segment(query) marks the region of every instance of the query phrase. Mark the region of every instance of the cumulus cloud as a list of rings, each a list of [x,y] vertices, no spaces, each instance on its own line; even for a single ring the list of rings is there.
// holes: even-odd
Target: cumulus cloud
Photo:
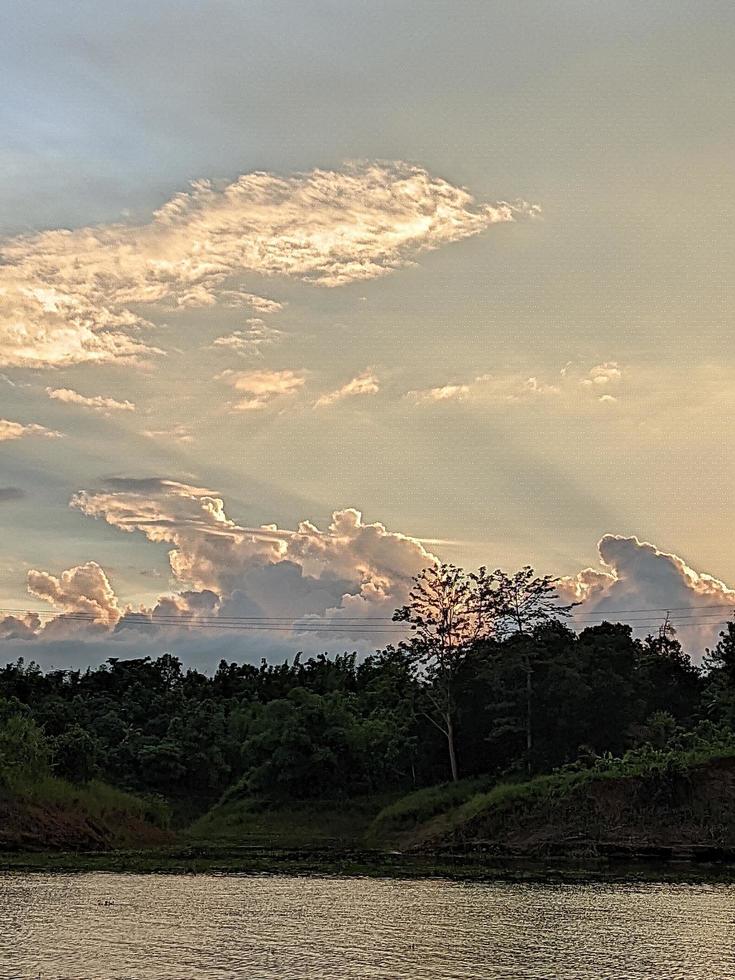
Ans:
[[[135,404],[128,400],[120,401],[110,397],[100,395],[94,396],[85,396],[72,389],[46,387],[46,392],[51,399],[88,408],[106,413],[113,411],[135,411]]]
[[[125,532],[142,534],[151,542],[168,544],[170,567],[178,589],[147,606],[122,606],[101,566],[92,561],[55,574],[34,570],[28,573],[29,593],[51,604],[56,612],[50,619],[36,612],[0,618],[0,638],[5,655],[25,656],[34,640],[33,657],[47,661],[53,656],[77,657],[77,663],[114,656],[153,655],[171,649],[191,663],[211,666],[222,656],[257,661],[263,656],[281,658],[300,650],[315,654],[328,646],[365,652],[400,638],[394,626],[386,624],[395,608],[406,601],[413,575],[437,560],[418,539],[366,521],[355,508],[335,512],[325,529],[305,520],[290,530],[271,524],[247,528],[228,517],[222,499],[211,490],[165,479],[119,479],[96,491],[82,491],[72,499],[72,506]],[[599,543],[600,565],[559,580],[562,601],[578,602],[572,624],[579,628],[604,620],[631,622],[638,635],[656,631],[667,609],[685,647],[696,656],[715,643],[720,629],[735,607],[735,591],[711,575],[696,571],[682,559],[636,538],[607,534]],[[247,627],[234,633],[227,625],[237,621]],[[255,629],[266,620],[273,630]]]
[[[326,529],[305,520],[290,530],[272,524],[246,528],[227,517],[222,499],[208,489],[165,479],[112,479],[104,490],[79,492],[70,505],[123,531],[142,534],[151,542],[168,544],[170,567],[179,590],[160,597],[151,607],[122,607],[103,569],[92,561],[56,575],[36,570],[28,574],[29,593],[52,604],[58,614],[50,619],[14,616],[0,620],[0,639],[19,641],[38,640],[48,655],[71,637],[86,650],[103,652],[100,631],[107,631],[109,657],[124,648],[134,655],[144,649],[195,649],[186,636],[197,628],[199,651],[216,649],[219,655],[261,656],[268,651],[279,657],[299,649],[316,652],[324,648],[327,631],[333,644],[365,652],[396,637],[371,634],[375,617],[388,619],[396,607],[406,601],[413,575],[437,560],[417,539],[364,520],[360,512],[350,508],[334,512]],[[278,628],[272,631],[217,635],[214,627],[233,618],[251,617],[251,626],[269,618]],[[402,627],[388,625],[388,634],[400,632]]]
[[[62,572],[59,578],[45,571],[30,570],[27,577],[28,591],[34,597],[45,600],[65,614],[78,614],[91,618],[93,622],[108,626],[116,624],[121,615],[117,598],[104,570],[93,560]]]
[[[326,393],[319,397],[315,403],[315,407],[329,406],[343,399],[358,396],[372,395],[378,393],[380,389],[379,380],[372,371],[366,370],[341,387],[331,392]]]
[[[589,568],[560,581],[560,591],[565,601],[581,603],[574,612],[578,623],[582,624],[596,617],[626,622],[626,613],[639,632],[656,631],[658,619],[662,622],[668,609],[684,644],[696,651],[715,643],[723,621],[729,618],[735,608],[735,590],[711,575],[694,570],[679,556],[661,551],[652,544],[640,541],[637,537],[606,534],[599,542],[600,569]]]
[[[249,307],[259,313],[278,311],[280,303],[243,291],[236,279],[250,273],[285,276],[329,287],[379,277],[414,260],[421,252],[480,233],[491,225],[539,210],[524,203],[477,204],[468,192],[420,168],[403,164],[367,163],[336,171],[318,170],[285,178],[262,172],[243,175],[230,184],[201,180],[163,205],[146,225],[119,223],[73,230],[56,230],[11,238],[0,244],[0,365],[44,367],[77,363],[136,359],[154,351],[139,335],[152,324],[139,308],[192,308],[217,303]]]
[[[49,429],[41,425],[35,424],[25,424],[0,418],[0,442],[7,441],[13,441],[28,436],[39,436],[47,438],[57,438],[61,437],[61,433]]]
[[[606,387],[618,381],[622,378],[622,372],[617,362],[611,361],[594,366],[588,373],[587,377],[583,378],[581,382],[584,386],[591,387],[595,386],[600,387]]]
[[[142,533],[151,541],[172,544],[169,556],[172,572],[178,581],[199,591],[209,589],[222,596],[241,589],[248,578],[258,582],[258,601],[270,605],[269,592],[281,574],[289,580],[289,587],[298,592],[297,579],[310,588],[319,579],[319,588],[328,590],[331,605],[337,604],[347,585],[357,593],[368,583],[405,588],[414,573],[436,560],[417,539],[388,529],[380,523],[365,523],[359,511],[350,509],[335,512],[326,531],[305,520],[294,529],[284,529],[272,524],[246,528],[227,517],[222,498],[207,489],[167,480],[113,482],[109,490],[82,491],[75,495],[70,504],[88,516],[99,518],[124,531]]]
[[[303,386],[305,382],[304,372],[289,370],[269,370],[238,372],[228,369],[215,378],[232,387],[237,392],[247,396],[231,404],[232,411],[250,411],[263,409],[275,400],[285,396],[295,395]]]

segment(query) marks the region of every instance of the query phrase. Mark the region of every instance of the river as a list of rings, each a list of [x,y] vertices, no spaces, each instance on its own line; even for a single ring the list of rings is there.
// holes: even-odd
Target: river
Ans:
[[[414,881],[355,878],[252,877],[232,875],[0,874],[0,978],[18,980],[205,980],[224,978],[309,980],[390,978],[394,980],[487,980],[494,977],[527,980],[632,980],[636,978],[699,980],[735,977],[735,885],[619,884],[458,883],[437,879]]]

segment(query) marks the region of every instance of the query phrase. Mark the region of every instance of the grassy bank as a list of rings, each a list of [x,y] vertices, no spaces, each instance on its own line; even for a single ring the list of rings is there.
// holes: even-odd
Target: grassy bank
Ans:
[[[409,797],[378,816],[372,828],[376,839],[390,840],[390,832],[397,833],[402,847],[429,850],[481,849],[489,853],[557,854],[659,851],[686,854],[721,850],[723,854],[735,848],[735,751],[713,749],[682,753],[649,751],[620,760],[602,760],[594,768],[561,771],[522,782],[501,783],[483,792],[463,794],[458,786],[455,803],[450,789],[440,794],[447,805],[409,825],[405,817],[421,811]]]
[[[155,799],[145,799],[97,781],[76,785],[51,775],[30,781],[18,780],[0,787],[0,849],[16,850],[57,848],[62,849],[99,850],[140,845],[159,846],[171,840],[168,831],[169,812],[165,802]]]
[[[735,867],[735,750],[713,749],[684,753],[647,751],[616,760],[598,760],[592,768],[571,768],[525,781],[492,784],[485,778],[431,787],[402,796],[274,803],[231,794],[175,837],[165,830],[166,812],[160,805],[94,782],[79,787],[51,778],[0,799],[0,867],[16,869],[331,874],[368,874],[409,877],[437,874],[466,878],[504,875],[613,874],[633,860],[637,866]]]
[[[240,846],[244,845],[277,848],[329,847],[342,849],[361,845],[372,822],[380,811],[396,798],[394,794],[346,799],[307,801],[292,801],[280,804],[249,798],[227,798],[193,823],[183,836],[191,845],[211,844],[217,846]]]

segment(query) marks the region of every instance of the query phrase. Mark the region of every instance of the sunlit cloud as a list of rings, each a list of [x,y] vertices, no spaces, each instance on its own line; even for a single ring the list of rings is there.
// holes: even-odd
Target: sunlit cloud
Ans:
[[[114,626],[122,615],[117,598],[103,569],[93,560],[83,565],[77,566],[63,572],[57,577],[45,571],[30,570],[27,577],[28,590],[31,595],[50,603],[63,613],[70,614],[80,614],[106,626]]]
[[[417,403],[449,404],[461,401],[507,403],[533,403],[538,401],[555,400],[561,408],[578,410],[581,398],[587,399],[591,397],[600,402],[616,403],[617,398],[609,392],[622,381],[622,371],[615,362],[607,362],[596,366],[582,374],[570,362],[555,376],[525,375],[521,373],[488,372],[462,382],[453,379],[444,384],[426,388],[408,390],[405,397]]]
[[[216,379],[230,386],[237,392],[246,396],[230,406],[233,411],[242,412],[264,409],[277,399],[294,395],[302,388],[305,382],[304,372],[289,370],[269,370],[238,372],[229,369],[218,375]]]
[[[717,578],[704,572],[697,571],[679,556],[659,550],[656,546],[632,536],[605,534],[598,544],[600,567],[584,569],[576,575],[560,579],[560,591],[565,600],[581,603],[573,612],[578,624],[605,618],[625,622],[627,617],[638,623],[637,632],[655,632],[669,610],[684,643],[697,651],[716,642],[718,633],[735,608],[735,591]]]
[[[38,436],[46,438],[61,438],[61,433],[49,429],[41,425],[33,423],[29,424],[25,424],[0,418],[0,442],[17,440],[29,436]]]
[[[366,370],[336,390],[326,393],[319,397],[315,403],[315,407],[322,407],[331,405],[343,399],[361,396],[377,394],[380,390],[380,381],[372,371]]]
[[[461,400],[470,392],[470,384],[446,384],[441,386],[420,390],[414,390],[407,392],[407,397],[418,402],[442,402],[454,400]]]
[[[139,632],[144,625],[154,626],[162,641],[178,649],[190,627],[232,617],[269,618],[285,624],[291,646],[316,650],[324,641],[314,637],[324,627],[341,637],[340,642],[367,651],[370,641],[362,628],[378,618],[389,620],[394,609],[406,601],[414,574],[437,561],[420,540],[364,520],[358,509],[335,510],[326,529],[304,520],[291,529],[271,524],[248,528],[228,518],[223,500],[209,490],[171,480],[122,478],[108,481],[107,489],[77,493],[70,506],[121,531],[142,534],[149,542],[169,544],[169,564],[179,590],[159,596],[151,606],[122,605],[105,571],[95,561],[72,567],[58,574],[33,569],[28,575],[28,592],[53,606],[54,614],[13,614],[0,620],[0,640],[36,641],[45,646],[71,639],[81,643],[101,642],[106,634],[112,651],[124,645],[126,636],[139,637],[139,645],[150,641]],[[221,642],[215,635],[198,634],[198,644],[221,650]],[[274,645],[264,637],[257,638],[260,652]],[[280,655],[289,650],[281,642]]]
[[[48,386],[45,391],[51,399],[57,400],[65,403],[77,405],[106,413],[113,411],[122,411],[131,412],[135,410],[135,404],[128,400],[120,401],[110,397],[100,395],[96,396],[85,396],[74,390],[64,388],[54,389]]]
[[[263,349],[271,346],[282,340],[283,332],[266,324],[262,318],[250,318],[246,321],[247,329],[234,331],[228,334],[217,337],[213,342],[213,348],[222,348],[244,356],[259,357],[263,356]]]
[[[201,180],[167,202],[143,225],[120,223],[69,230],[55,230],[8,239],[0,247],[0,365],[46,367],[78,363],[135,360],[157,351],[144,337],[156,312],[205,307],[216,303],[247,307],[260,314],[279,312],[281,303],[244,290],[237,280],[248,274],[289,277],[329,288],[382,276],[413,261],[422,252],[478,234],[493,224],[507,222],[539,210],[524,203],[478,204],[467,191],[412,165],[367,163],[336,171],[318,170],[285,178],[262,172],[243,175],[230,184]]]
[[[153,440],[165,442],[173,442],[185,445],[194,442],[194,437],[189,428],[183,425],[178,425],[171,428],[157,429],[146,429],[142,431],[142,435]]]

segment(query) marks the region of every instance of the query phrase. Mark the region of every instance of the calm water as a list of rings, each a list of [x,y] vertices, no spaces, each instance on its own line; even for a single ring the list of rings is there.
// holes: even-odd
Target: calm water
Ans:
[[[641,977],[692,980],[735,977],[735,885],[618,885],[465,884],[434,880],[408,881],[207,875],[190,877],[95,874],[55,875],[0,875],[0,977],[89,980],[203,980],[226,978],[305,980],[309,978],[406,978],[412,980],[427,978],[514,978],[616,980]]]

